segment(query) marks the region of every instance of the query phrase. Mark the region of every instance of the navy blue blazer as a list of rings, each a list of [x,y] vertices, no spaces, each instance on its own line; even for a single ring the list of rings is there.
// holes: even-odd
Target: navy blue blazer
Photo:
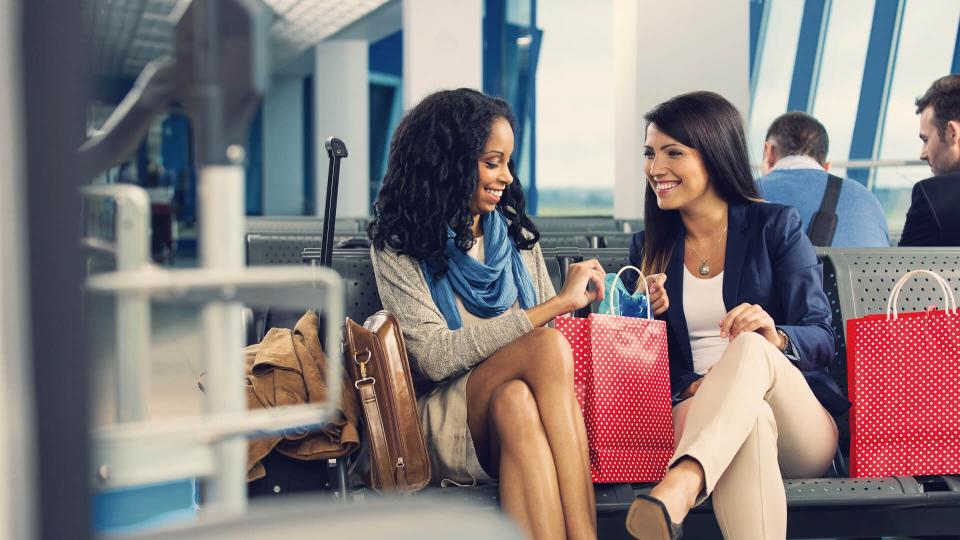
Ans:
[[[759,304],[788,336],[799,358],[795,363],[803,373],[813,392],[824,407],[835,416],[842,414],[850,405],[827,371],[836,351],[836,337],[831,325],[831,310],[822,286],[822,266],[811,243],[804,233],[799,215],[792,207],[771,203],[730,204],[728,211],[728,230],[722,291],[724,304],[728,311],[743,303]],[[669,308],[657,318],[667,322],[672,392],[677,395],[702,376],[694,372],[690,341],[683,306],[683,269],[685,230],[677,238],[666,272],[665,288],[670,301]],[[640,232],[634,235],[630,251],[631,264],[640,267],[645,233]]]

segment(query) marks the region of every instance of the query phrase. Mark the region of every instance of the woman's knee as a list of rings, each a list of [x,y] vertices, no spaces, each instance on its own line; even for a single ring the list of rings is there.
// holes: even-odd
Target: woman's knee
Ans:
[[[544,377],[554,380],[572,384],[574,368],[572,350],[568,341],[557,329],[545,327],[536,328],[528,334],[528,354],[523,360],[526,368],[527,381]]]
[[[768,346],[772,346],[767,339],[757,332],[741,332],[731,343],[731,348],[735,347],[742,348],[755,348]]]
[[[731,341],[725,353],[721,359],[723,363],[740,365],[745,363],[750,364],[767,362],[768,357],[766,349],[774,346],[760,334],[755,332],[743,332]]]
[[[501,440],[529,434],[536,431],[542,425],[536,400],[529,386],[521,380],[513,380],[500,385],[496,388],[490,398],[489,415],[492,423],[500,435]]]

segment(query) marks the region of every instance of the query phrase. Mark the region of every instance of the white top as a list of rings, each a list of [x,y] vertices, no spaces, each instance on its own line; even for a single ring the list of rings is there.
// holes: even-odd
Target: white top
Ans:
[[[814,158],[804,155],[793,155],[791,156],[787,156],[777,161],[773,166],[773,170],[809,169],[825,170]]]
[[[460,296],[454,291],[455,300],[457,308],[460,314],[462,326],[464,328],[473,326],[486,319],[477,316],[469,312],[464,306]],[[482,263],[485,263],[484,237],[475,238],[475,245],[466,252],[470,257]],[[518,301],[498,317],[501,317],[509,313],[519,309],[519,301]]]
[[[705,374],[721,357],[729,343],[728,339],[720,337],[719,323],[727,313],[722,294],[723,272],[712,278],[702,279],[696,277],[684,266],[683,284],[683,308],[690,339],[694,371],[701,375]]]

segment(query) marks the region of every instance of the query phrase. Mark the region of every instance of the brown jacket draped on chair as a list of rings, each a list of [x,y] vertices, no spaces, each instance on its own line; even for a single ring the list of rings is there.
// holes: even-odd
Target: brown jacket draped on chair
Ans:
[[[326,399],[328,385],[325,379],[327,358],[320,345],[318,333],[318,315],[311,309],[303,315],[292,330],[284,328],[271,328],[260,343],[245,348],[246,362],[246,392],[248,409],[284,406],[320,402]],[[359,408],[353,388],[344,371],[340,412],[319,431],[308,433],[303,430],[290,430],[282,435],[250,441],[247,464],[247,480],[251,481],[264,477],[265,470],[261,460],[274,450],[294,459],[305,460],[329,459],[349,454],[359,446]]]

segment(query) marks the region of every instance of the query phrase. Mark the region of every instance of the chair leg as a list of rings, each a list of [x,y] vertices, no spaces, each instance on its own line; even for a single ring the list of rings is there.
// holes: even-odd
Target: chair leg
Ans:
[[[347,457],[343,457],[336,459],[337,478],[338,488],[338,494],[342,504],[348,504],[349,500],[347,461]]]

